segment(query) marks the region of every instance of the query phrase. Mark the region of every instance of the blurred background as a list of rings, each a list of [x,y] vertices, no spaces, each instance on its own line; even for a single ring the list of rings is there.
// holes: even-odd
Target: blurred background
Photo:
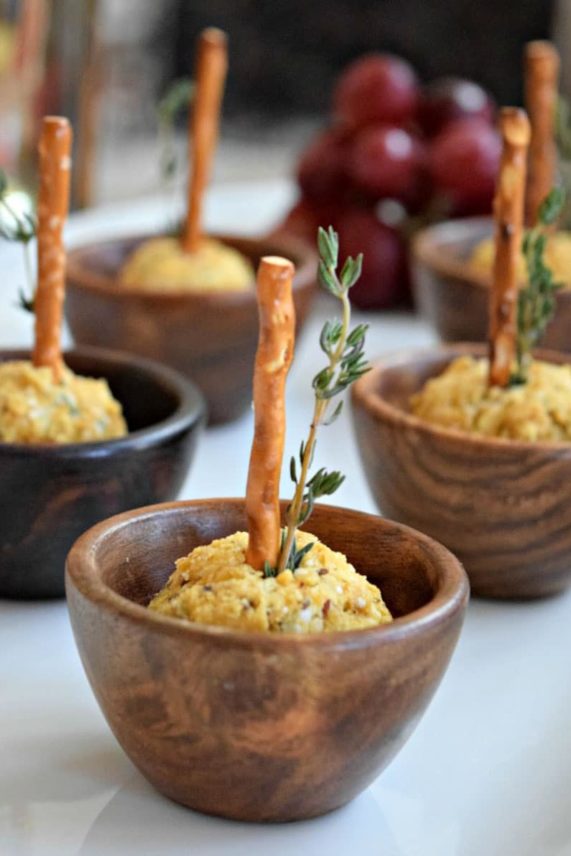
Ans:
[[[206,26],[217,26],[228,33],[230,61],[219,144],[212,183],[241,186],[252,213],[280,180],[288,199],[262,228],[283,229],[314,243],[317,225],[332,225],[341,235],[341,255],[365,252],[364,274],[351,299],[363,308],[380,309],[410,303],[409,239],[423,226],[443,219],[490,214],[500,154],[495,118],[498,105],[523,104],[523,48],[529,40],[551,38],[559,48],[562,61],[560,88],[564,97],[571,89],[571,67],[565,47],[571,40],[571,0],[333,0],[309,3],[303,0],[0,0],[0,164],[10,176],[11,186],[33,194],[36,186],[35,151],[39,118],[45,113],[62,113],[72,120],[75,135],[72,204],[76,210],[111,202],[184,195],[188,160],[188,118],[197,35]],[[562,180],[571,188],[571,106],[559,101],[557,127]],[[252,228],[249,214],[243,228]],[[564,222],[571,223],[570,205]]]
[[[33,151],[38,117],[47,112],[61,112],[72,118],[76,131],[74,203],[75,207],[148,193],[161,187],[157,138],[157,103],[173,81],[192,73],[195,36],[204,25],[219,26],[229,33],[231,63],[225,100],[223,130],[215,180],[232,180],[291,174],[299,153],[330,109],[332,87],[341,69],[364,52],[382,50],[401,55],[412,64],[422,82],[451,74],[480,82],[499,103],[521,102],[521,48],[527,40],[551,35],[563,46],[571,35],[570,0],[435,0],[332,0],[309,3],[303,0],[28,0],[0,0],[0,164],[26,184],[33,181]],[[178,126],[182,131],[185,117],[179,117]],[[564,67],[564,86],[570,70]],[[128,163],[123,156],[126,146],[129,150]]]

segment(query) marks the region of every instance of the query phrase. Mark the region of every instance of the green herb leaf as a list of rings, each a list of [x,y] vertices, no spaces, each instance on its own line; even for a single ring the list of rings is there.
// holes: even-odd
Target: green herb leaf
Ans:
[[[35,310],[35,299],[27,296],[23,290],[24,289],[19,289],[18,294],[17,306],[25,311],[29,313],[34,314]]]
[[[336,269],[338,262],[339,244],[337,235],[331,225],[327,231],[321,227],[318,228],[318,235],[317,239],[319,254],[326,267],[330,269]]]
[[[525,234],[522,244],[522,250],[525,258],[528,276],[528,284],[519,290],[517,310],[516,367],[510,381],[512,385],[526,382],[533,349],[541,338],[553,316],[556,307],[555,293],[563,284],[554,281],[552,273],[545,263],[544,258],[548,237],[544,229],[557,221],[565,202],[565,193],[559,188],[554,188],[540,206],[537,225]]]
[[[322,425],[327,426],[332,425],[340,415],[342,411],[344,403],[342,399],[337,405],[335,409],[329,418],[323,421]]]
[[[348,257],[345,262],[340,275],[341,282],[345,288],[350,289],[357,281],[360,277],[362,269],[363,254],[359,254],[359,256],[355,259]]]
[[[565,192],[563,188],[555,186],[541,204],[538,213],[538,220],[541,225],[552,225],[560,217],[565,201]]]
[[[323,261],[320,261],[318,267],[318,276],[320,284],[335,296],[339,295],[337,280]]]
[[[262,568],[264,578],[276,577],[277,573],[277,569],[272,567],[268,561],[265,561],[263,565],[263,570]]]
[[[290,460],[290,476],[293,482],[297,484],[297,480],[296,463],[295,457],[292,456]]]
[[[300,565],[304,556],[314,547],[315,541],[307,544],[299,550],[295,549],[293,560],[293,566],[292,570],[297,569]]]

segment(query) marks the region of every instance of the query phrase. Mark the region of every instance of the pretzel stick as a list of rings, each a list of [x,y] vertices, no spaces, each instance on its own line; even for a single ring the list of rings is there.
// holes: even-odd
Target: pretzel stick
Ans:
[[[530,135],[530,124],[525,112],[517,108],[502,108],[500,115],[500,128],[503,144],[500,168],[494,201],[495,233],[495,255],[492,286],[490,293],[490,365],[489,384],[505,387],[509,381],[516,350],[518,282],[517,272],[521,252],[526,171],[526,164]]]
[[[255,420],[254,438],[251,451],[246,494],[246,508],[248,520],[249,538],[246,560],[254,569],[261,569],[267,560],[273,568],[277,565],[280,543],[279,487],[285,434],[285,382],[293,356],[295,328],[295,313],[292,295],[292,281],[295,269],[290,261],[277,257],[263,257],[260,262],[257,277],[257,295],[260,324],[259,342],[256,356],[253,387]]]
[[[195,252],[200,244],[203,198],[210,174],[213,157],[217,142],[221,103],[227,68],[227,39],[225,33],[215,28],[207,28],[199,36],[195,76],[195,94],[190,123],[190,132],[192,172],[189,184],[189,193],[187,213],[182,239],[183,248],[188,252]]]
[[[35,344],[32,363],[36,366],[48,366],[52,368],[55,380],[60,380],[63,363],[61,348],[61,333],[65,280],[65,265],[66,259],[63,241],[63,229],[68,210],[70,179],[72,132],[68,120],[62,117],[48,116],[43,119],[39,147],[39,161],[40,181],[37,210],[38,214],[37,238],[38,256],[38,282],[35,300]]]
[[[49,12],[47,0],[21,0],[17,31],[17,42],[11,70],[12,79],[18,82],[18,105],[22,126],[19,159],[21,172],[29,172],[31,163],[35,163],[35,151],[37,132],[36,104],[44,70],[45,50],[49,27]]]
[[[556,48],[549,41],[532,41],[525,46],[525,101],[531,124],[531,137],[529,153],[529,172],[526,197],[526,225],[533,226],[537,221],[539,207],[555,183],[557,152],[554,136],[554,130],[560,61]]]

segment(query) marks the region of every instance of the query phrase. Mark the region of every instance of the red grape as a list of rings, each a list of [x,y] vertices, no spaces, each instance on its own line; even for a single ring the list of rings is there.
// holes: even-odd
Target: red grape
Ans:
[[[347,170],[356,187],[371,199],[394,198],[406,204],[418,198],[423,173],[423,147],[419,140],[401,128],[392,126],[373,126],[360,131],[348,155]]]
[[[397,230],[381,223],[372,211],[356,208],[350,208],[340,215],[337,224],[340,241],[340,259],[342,263],[349,254],[354,257],[363,252],[363,268],[361,278],[350,292],[351,301],[357,306],[365,309],[386,308],[401,302],[406,298],[406,254],[404,244]]]
[[[404,59],[388,54],[367,54],[352,63],[341,75],[334,90],[333,99],[333,108],[336,119],[351,127],[360,127],[377,122],[396,124],[406,122],[413,114],[417,105],[418,91],[417,79],[413,68]]]
[[[322,204],[317,204],[309,200],[302,198],[292,207],[281,224],[274,233],[285,231],[305,239],[314,245],[316,240],[319,225],[325,228],[332,224],[335,229],[340,207],[334,203],[326,205]]]
[[[472,81],[453,77],[448,77],[435,80],[426,86],[421,96],[418,108],[418,120],[422,129],[427,136],[433,136],[439,133],[450,122],[465,118],[477,118],[489,123],[493,121],[494,111],[494,104],[491,98],[482,87]]]
[[[481,213],[490,213],[501,154],[501,142],[497,131],[480,119],[465,119],[451,124],[434,139],[429,152],[429,169],[435,192],[446,201],[449,215],[461,215]]]
[[[348,143],[346,135],[333,129],[322,132],[316,137],[302,155],[298,167],[297,175],[299,185],[305,197],[318,201],[336,200],[342,196],[347,186],[347,179],[346,166]]]

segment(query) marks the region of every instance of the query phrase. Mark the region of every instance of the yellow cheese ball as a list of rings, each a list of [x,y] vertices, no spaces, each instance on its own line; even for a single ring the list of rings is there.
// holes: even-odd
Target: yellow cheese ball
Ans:
[[[119,281],[125,287],[164,292],[186,291],[193,292],[212,292],[217,291],[232,292],[252,289],[255,276],[251,263],[236,250],[220,242],[210,239],[203,239],[197,251],[192,253],[185,253],[178,238],[166,237],[152,239],[141,244],[126,261],[119,274]]]
[[[36,367],[27,361],[0,362],[0,441],[7,443],[45,443],[54,444],[98,441],[124,436],[128,431],[120,405],[113,397],[106,381],[78,376],[64,366],[61,381],[55,383],[52,370],[46,367]]]
[[[550,269],[556,282],[560,282],[566,287],[571,288],[571,232],[562,231],[549,235],[546,246],[544,258],[546,266]],[[493,239],[486,239],[475,246],[470,258],[470,264],[473,270],[486,275],[491,275],[495,253]],[[518,265],[518,276],[521,282],[527,282],[527,266],[522,253]]]
[[[524,441],[558,442],[571,440],[571,366],[535,361],[531,363],[527,383],[506,388],[488,387],[488,360],[463,356],[453,361],[440,376],[430,379],[419,393],[411,398],[411,413],[427,422],[443,427],[493,437]]]
[[[157,594],[149,604],[150,609],[165,615],[204,624],[219,625],[245,631],[308,633],[373,627],[393,620],[379,590],[351,566],[344,555],[333,551],[308,532],[297,532],[296,545],[298,549],[308,544],[313,545],[295,571],[287,570],[275,577],[264,578],[262,573],[246,563],[247,532],[238,532],[232,535],[195,548],[189,555],[178,560],[174,571],[163,590]]]

